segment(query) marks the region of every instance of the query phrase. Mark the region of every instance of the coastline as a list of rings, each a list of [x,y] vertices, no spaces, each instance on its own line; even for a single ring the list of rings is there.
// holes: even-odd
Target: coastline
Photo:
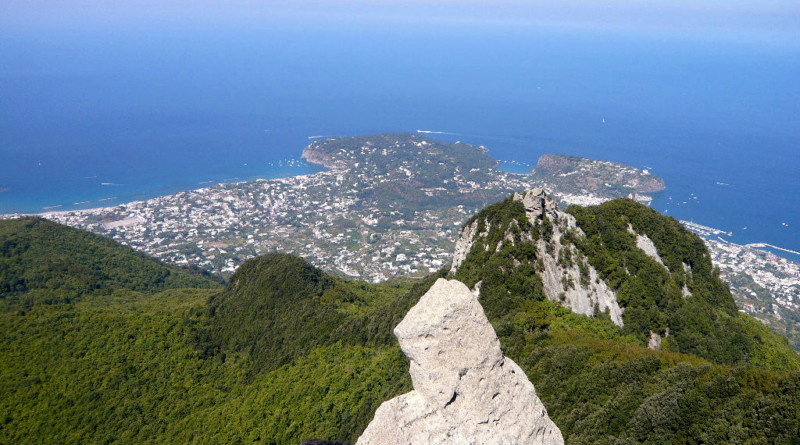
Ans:
[[[300,178],[307,177],[327,171],[334,171],[347,167],[320,155],[315,145],[322,140],[318,140],[304,147],[299,157],[291,157],[275,161],[269,162],[270,167],[280,163],[280,170],[250,176],[246,180],[235,176],[223,179],[201,180],[189,186],[166,186],[128,195],[76,201],[71,204],[60,204],[43,207],[41,211],[0,213],[0,219],[8,219],[29,216],[36,216],[51,219],[58,219],[71,215],[96,215],[113,212],[125,208],[136,208],[153,205],[184,193],[201,193],[228,185],[247,184],[263,181],[271,181],[290,178]],[[800,252],[768,242],[748,240],[737,244],[783,257],[791,261],[800,261]],[[526,180],[532,178],[531,164],[513,160],[497,160],[497,170]],[[555,191],[553,192],[564,204],[589,205],[597,205],[609,199],[592,193],[573,194]],[[697,233],[701,235],[707,232],[732,236],[730,232],[690,222],[689,224],[706,230]],[[648,205],[652,204],[652,196],[643,194],[641,199],[636,199]],[[88,203],[101,204],[95,207],[79,207]],[[289,170],[298,168],[305,170],[296,173]],[[327,140],[341,139],[346,137],[338,136]],[[681,221],[685,226],[687,222]]]
[[[183,189],[173,193],[162,194],[143,199],[122,202],[113,205],[76,209],[67,209],[54,211],[7,213],[0,214],[0,220],[34,216],[49,219],[58,219],[68,216],[81,216],[114,212],[124,207],[135,209],[157,204],[161,201],[173,198],[183,193],[203,193],[210,192],[214,189],[229,185],[234,186],[269,181],[278,181],[292,179],[301,180],[305,178],[310,179],[323,173],[335,171],[339,166],[335,165],[326,165],[318,159],[309,159],[302,157],[312,165],[320,166],[321,170],[315,172],[264,178],[216,182],[203,187],[191,189]],[[683,226],[705,239],[711,239],[711,235],[716,235],[719,242],[741,248],[749,249],[777,256],[793,262],[800,262],[800,252],[761,241],[740,243],[720,238],[719,235],[731,237],[733,233],[690,221],[680,220]],[[598,205],[609,200],[592,194],[575,195],[556,192],[555,195],[566,203],[585,206]],[[497,168],[507,174],[523,177],[531,176],[531,173],[513,172],[504,170]],[[208,184],[210,181],[202,181],[197,184]],[[508,163],[510,161],[500,161],[499,164]]]
[[[151,188],[147,191],[142,191],[120,196],[108,197],[91,200],[83,200],[69,204],[57,204],[41,207],[40,211],[4,212],[0,212],[0,219],[8,219],[16,217],[35,216],[43,217],[70,214],[85,214],[106,211],[120,207],[144,204],[154,200],[161,199],[187,192],[200,192],[206,189],[227,185],[251,183],[259,181],[268,181],[312,175],[327,169],[316,164],[303,165],[296,167],[285,167],[274,174],[267,173],[255,175],[250,175],[246,180],[236,176],[223,179],[202,180],[192,184],[169,186],[163,186]],[[308,171],[287,174],[286,168],[302,168],[302,166],[316,171]],[[90,207],[80,207],[89,203],[104,204]],[[282,159],[273,163],[285,161]],[[109,204],[108,201],[116,201]]]
[[[333,168],[269,179],[262,178],[229,181],[109,206],[40,212],[33,215],[106,236],[151,256],[176,265],[191,265],[225,276],[232,273],[247,258],[275,251],[299,255],[323,270],[376,282],[399,276],[417,277],[441,269],[452,251],[457,231],[469,215],[515,192],[541,185],[529,174],[509,173],[495,167],[463,169],[440,168],[441,178],[433,171],[422,184],[413,173],[425,171],[425,158],[393,158],[390,170],[383,172],[385,155],[352,157],[364,141],[356,139],[355,150],[341,152],[338,145],[319,152]],[[798,310],[800,263],[785,253],[779,256],[755,243],[736,245],[732,232],[684,220],[680,223],[702,237],[715,264],[734,288],[739,307],[779,329],[781,324],[768,311],[772,303],[787,316]],[[588,193],[568,194],[550,189],[559,200],[594,206],[614,197]],[[400,142],[407,147],[425,148],[424,141],[398,135],[402,142],[383,137],[375,141],[382,153]],[[485,159],[478,165],[489,166]]]

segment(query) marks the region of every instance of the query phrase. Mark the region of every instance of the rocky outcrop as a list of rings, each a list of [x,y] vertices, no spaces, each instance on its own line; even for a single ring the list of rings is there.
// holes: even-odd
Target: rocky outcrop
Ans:
[[[560,431],[550,419],[533,386],[519,366],[502,354],[499,341],[476,296],[460,281],[439,279],[410,311],[394,331],[404,352],[410,361],[410,372],[414,390],[384,403],[378,408],[372,421],[358,440],[357,445],[386,444],[564,444]]]
[[[548,299],[556,301],[569,308],[574,312],[592,316],[598,311],[603,312],[607,311],[612,321],[619,326],[623,326],[622,313],[615,294],[584,255],[574,246],[563,239],[565,233],[570,232],[579,237],[585,236],[572,215],[559,211],[556,201],[542,188],[537,187],[523,194],[515,193],[513,199],[522,203],[529,222],[535,226],[544,227],[545,221],[552,226],[552,233],[548,240],[541,237],[535,238],[531,232],[522,233],[522,241],[533,243],[542,266],[538,272],[542,280],[544,292]],[[485,250],[490,248],[487,239],[492,228],[488,220],[484,220],[484,231],[478,232],[479,221],[476,219],[463,227],[455,249],[454,258],[450,272],[453,277],[476,243],[480,243]],[[514,244],[514,237],[511,231],[520,229],[516,221],[511,221],[503,238],[494,248],[494,252],[499,252],[505,243]]]
[[[303,159],[310,163],[320,165],[331,170],[336,171],[347,169],[349,167],[349,163],[345,160],[335,156],[332,152],[325,150],[324,146],[317,143],[307,146],[303,151],[301,157]]]
[[[464,227],[459,238],[456,242],[451,271],[455,271],[463,262],[466,258],[471,248],[473,240],[476,238],[477,232],[478,221],[476,220]]]
[[[689,282],[692,280],[692,267],[685,263],[681,263],[688,283]],[[683,298],[687,298],[693,296],[686,282],[684,283],[681,290]]]
[[[668,271],[670,270],[665,266],[662,260],[653,241],[646,235],[637,233],[633,228],[631,224],[629,224],[627,230],[629,233],[633,234],[636,238],[636,244],[638,248],[655,261],[662,266]]]
[[[660,335],[650,330],[650,335],[648,343],[648,349],[660,351],[662,350],[662,339]]]
[[[651,330],[650,335],[648,342],[648,349],[660,351],[662,350],[662,336],[656,333]],[[667,327],[664,332],[663,338],[669,338],[669,327]]]
[[[514,199],[522,202],[525,208],[527,219],[535,225],[546,218],[553,224],[553,232],[550,241],[540,238],[536,242],[537,255],[542,261],[544,268],[540,272],[545,293],[548,298],[570,308],[574,312],[594,316],[596,310],[603,312],[607,310],[612,321],[619,326],[623,326],[622,311],[616,299],[616,295],[588,262],[587,258],[570,243],[561,243],[565,231],[572,231],[578,236],[585,236],[577,226],[573,216],[558,210],[556,202],[542,188],[534,188],[523,195],[515,194]]]
[[[515,193],[514,200],[521,201],[525,208],[527,217],[531,221],[539,220],[545,217],[552,219],[558,218],[559,214],[557,203],[546,192],[543,188],[536,187],[523,194]]]
[[[629,223],[627,231],[636,236],[636,244],[638,248],[655,261],[671,274],[672,273],[669,269],[663,262],[654,243],[647,235],[637,233]],[[681,294],[683,298],[691,297],[692,294],[686,282],[681,285]],[[682,263],[683,270],[687,280],[690,281],[692,276],[691,267],[685,263]],[[651,335],[651,345],[653,340]]]

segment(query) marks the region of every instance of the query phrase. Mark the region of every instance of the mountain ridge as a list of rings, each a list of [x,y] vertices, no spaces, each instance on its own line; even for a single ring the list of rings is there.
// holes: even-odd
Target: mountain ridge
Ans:
[[[450,274],[471,287],[479,284],[483,305],[490,314],[501,316],[512,308],[524,306],[524,300],[548,299],[591,317],[601,315],[609,318],[626,333],[637,336],[643,343],[655,334],[665,334],[661,347],[676,351],[691,352],[715,362],[729,364],[744,360],[760,360],[780,369],[793,369],[800,365],[797,354],[776,336],[761,337],[757,332],[770,332],[751,318],[739,313],[732,296],[712,265],[708,250],[699,238],[681,226],[679,222],[631,200],[616,200],[592,207],[571,207],[565,212],[558,211],[556,201],[538,187],[523,195],[515,195],[478,213],[463,225],[462,236],[472,237],[472,242],[462,241],[454,257],[466,263],[466,267],[455,262]],[[644,251],[639,244],[646,237],[657,251]],[[775,357],[773,345],[782,351]]]

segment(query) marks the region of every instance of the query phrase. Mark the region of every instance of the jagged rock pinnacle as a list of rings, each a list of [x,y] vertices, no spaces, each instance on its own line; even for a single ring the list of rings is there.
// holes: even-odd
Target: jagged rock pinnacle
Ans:
[[[558,209],[556,201],[541,187],[536,187],[523,194],[515,193],[514,200],[521,201],[526,210],[526,214],[530,220],[546,216],[553,218],[558,217]]]
[[[357,445],[384,444],[564,444],[560,431],[550,419],[533,386],[519,366],[502,354],[499,341],[475,295],[460,281],[439,279],[410,311],[394,331],[404,352],[410,360],[410,369],[414,390],[384,403],[377,410],[373,420],[358,440]]]

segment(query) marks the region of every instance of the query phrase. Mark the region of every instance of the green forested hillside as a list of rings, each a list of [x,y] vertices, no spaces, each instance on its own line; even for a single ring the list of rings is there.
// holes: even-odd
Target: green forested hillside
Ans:
[[[223,351],[246,352],[258,369],[273,369],[288,364],[318,347],[339,343],[388,346],[395,344],[391,330],[401,319],[413,303],[403,296],[413,287],[419,296],[425,285],[432,282],[430,278],[413,286],[408,282],[398,281],[385,283],[379,286],[329,276],[299,258],[283,254],[272,254],[247,261],[239,268],[225,291],[214,296],[209,303],[210,320],[206,327],[204,341],[221,347]]]
[[[370,284],[328,276],[297,258],[285,255],[270,255],[245,262],[225,288],[141,290],[119,286],[20,310],[7,305],[0,313],[0,443],[295,443],[310,437],[355,441],[382,401],[409,390],[408,365],[390,331],[441,273],[422,280]],[[482,301],[506,351],[528,374],[550,414],[570,443],[794,443],[800,435],[800,372],[745,359],[730,364],[710,361],[696,355],[646,349],[639,332],[621,330],[602,315],[592,318],[575,314],[541,297],[533,275],[504,276],[498,267],[497,277],[483,276]],[[487,270],[472,263],[461,270],[484,274],[507,259],[486,257]],[[14,298],[24,299],[26,291],[20,289]],[[496,214],[517,216],[513,209]]]
[[[707,250],[701,239],[682,227],[679,222],[632,200],[622,199],[591,207],[573,207],[568,210],[576,219],[578,230],[566,229],[560,243],[574,245],[615,292],[623,313],[624,327],[621,332],[634,338],[638,344],[645,345],[651,331],[663,334],[669,328],[662,346],[669,351],[690,353],[720,364],[748,363],[774,370],[800,369],[800,358],[785,339],[748,315],[739,313],[729,290],[713,267]],[[489,231],[484,241],[476,242],[454,277],[471,287],[481,281],[481,302],[490,317],[501,319],[515,316],[522,308],[545,299],[540,274],[544,267],[537,253],[536,242],[541,239],[551,246],[554,229],[549,218],[529,222],[522,203],[510,198],[485,208],[466,223],[478,222],[477,232]],[[629,224],[636,233],[647,235],[654,243],[665,265],[659,264],[636,246],[636,236],[628,231]],[[588,266],[572,256],[562,255],[559,261],[565,263],[578,262],[582,269]],[[693,296],[683,297],[681,290],[684,284]],[[513,242],[501,242],[508,236],[513,237]],[[582,272],[582,279],[588,278],[588,273]]]
[[[109,293],[117,289],[125,289],[147,292],[155,292],[173,288],[192,287],[208,288],[218,286],[219,282],[199,272],[179,269],[167,266],[132,249],[122,246],[111,240],[80,230],[70,228],[39,218],[20,218],[0,222],[0,299],[7,304],[19,303],[27,308],[36,303],[68,303],[88,293]]]
[[[664,343],[666,349],[695,354],[715,362],[732,364],[742,361],[772,369],[797,369],[800,365],[797,354],[784,338],[750,316],[739,312],[727,285],[723,283],[702,240],[687,230],[675,219],[667,217],[648,207],[626,198],[587,208],[573,207],[568,210],[576,218],[578,226],[586,233],[585,239],[571,234],[570,239],[588,257],[589,261],[616,291],[619,304],[624,307],[625,330],[644,340],[650,331],[663,333],[668,327],[670,335]],[[654,243],[665,266],[658,264],[636,246],[635,236],[627,231],[629,224],[636,233],[645,234]],[[685,297],[680,293],[683,286],[691,291],[691,296]]]

